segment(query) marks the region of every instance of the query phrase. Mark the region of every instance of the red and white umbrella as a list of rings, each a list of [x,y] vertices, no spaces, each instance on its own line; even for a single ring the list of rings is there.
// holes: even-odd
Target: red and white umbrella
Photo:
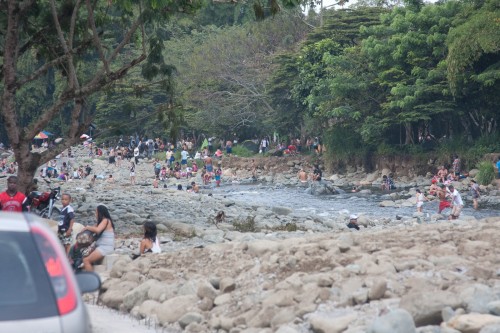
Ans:
[[[80,139],[88,139],[89,137],[90,136],[86,134],[82,134],[80,137]]]

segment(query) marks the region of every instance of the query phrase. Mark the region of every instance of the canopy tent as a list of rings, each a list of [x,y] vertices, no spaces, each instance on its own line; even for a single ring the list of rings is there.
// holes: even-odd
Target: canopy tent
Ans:
[[[48,135],[44,134],[46,133],[41,132],[37,134],[34,138],[35,139],[48,139]]]
[[[48,136],[50,136],[54,135],[54,134],[48,131],[44,130],[45,131],[40,132]]]

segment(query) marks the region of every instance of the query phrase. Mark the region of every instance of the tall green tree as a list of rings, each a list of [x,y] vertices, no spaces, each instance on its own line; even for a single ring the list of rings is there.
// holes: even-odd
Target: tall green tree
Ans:
[[[500,2],[492,0],[472,2],[466,5],[455,20],[455,26],[451,29],[447,39],[449,50],[447,58],[447,74],[454,97],[461,102],[466,105],[465,117],[484,135],[493,133],[497,130],[500,119],[498,108],[500,101],[500,46]]]
[[[190,13],[197,9],[199,1],[150,0],[146,1],[105,1],[75,0],[57,1],[53,0],[27,1],[6,0],[0,2],[0,55],[2,62],[0,73],[2,94],[0,110],[5,129],[19,166],[20,189],[24,190],[31,181],[38,166],[54,157],[62,150],[77,142],[81,133],[86,130],[93,117],[92,108],[87,101],[88,97],[126,76],[129,70],[143,63],[145,78],[151,78],[164,71],[165,62],[161,53],[162,43],[155,33],[155,23],[178,13]],[[70,114],[63,144],[56,149],[33,153],[29,148],[35,135],[48,126],[64,109],[69,109]],[[22,124],[19,111],[27,104],[19,98],[34,84],[46,82],[53,77],[55,90],[50,93],[50,102],[27,124]],[[31,66],[22,66],[28,62]]]

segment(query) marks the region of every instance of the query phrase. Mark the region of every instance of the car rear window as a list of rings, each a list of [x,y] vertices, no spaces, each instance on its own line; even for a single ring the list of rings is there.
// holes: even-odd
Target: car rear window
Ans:
[[[0,232],[0,309],[0,321],[21,320],[57,316],[58,312],[54,294],[44,265],[30,233],[26,232]]]

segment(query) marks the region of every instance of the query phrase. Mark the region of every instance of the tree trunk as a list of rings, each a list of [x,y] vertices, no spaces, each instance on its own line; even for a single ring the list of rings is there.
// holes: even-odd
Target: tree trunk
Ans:
[[[463,128],[464,128],[465,134],[467,138],[467,142],[472,142],[473,140],[471,129],[471,125],[469,119],[465,117],[460,117]]]
[[[413,134],[413,128],[411,123],[406,123],[404,124],[405,128],[405,145],[412,144],[414,143]]]
[[[34,177],[40,162],[41,155],[38,153],[32,153],[29,149],[31,142],[25,139],[20,141],[17,145],[13,146],[15,154],[15,158],[18,164],[18,169],[17,173],[18,179],[18,191],[25,193],[27,189],[32,181]]]

